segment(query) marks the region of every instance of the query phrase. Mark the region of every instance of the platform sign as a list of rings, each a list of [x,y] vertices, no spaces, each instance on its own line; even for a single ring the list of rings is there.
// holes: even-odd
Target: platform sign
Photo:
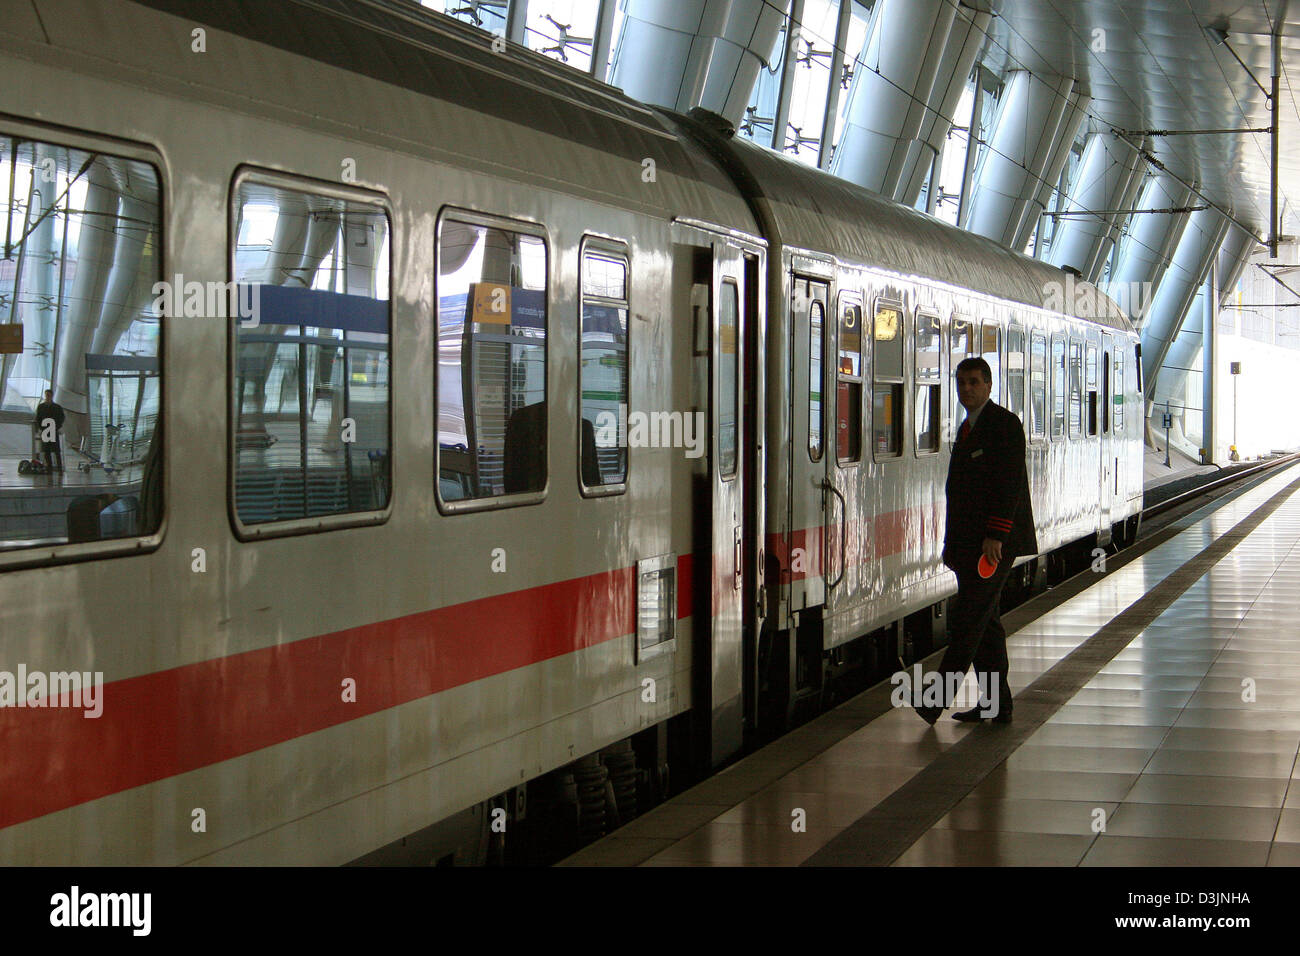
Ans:
[[[10,324],[0,324],[0,354],[21,354],[24,349],[24,327],[20,322]]]
[[[1241,362],[1230,362],[1230,374],[1235,375],[1241,374]]]
[[[472,285],[472,322],[488,324],[511,325],[511,304],[512,288],[508,285],[489,282],[479,282]]]
[[[1162,414],[1162,427],[1169,430],[1172,426],[1172,414],[1167,412]]]

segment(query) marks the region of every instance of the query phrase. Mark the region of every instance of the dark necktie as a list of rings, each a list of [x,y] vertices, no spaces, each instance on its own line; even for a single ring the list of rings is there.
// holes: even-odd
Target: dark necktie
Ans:
[[[969,418],[963,421],[958,433],[957,441],[961,442],[965,440],[969,433],[971,428]]]

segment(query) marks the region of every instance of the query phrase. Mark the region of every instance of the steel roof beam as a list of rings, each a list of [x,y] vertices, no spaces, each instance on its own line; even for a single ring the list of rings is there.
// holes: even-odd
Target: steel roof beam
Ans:
[[[1164,273],[1141,331],[1143,350],[1143,373],[1148,400],[1154,398],[1158,379],[1173,341],[1223,243],[1230,223],[1216,210],[1208,209],[1192,215],[1168,269]]]
[[[1090,99],[1076,89],[1075,79],[1063,76],[1049,83],[1022,71],[1013,71],[1006,82],[988,146],[978,158],[967,229],[1018,251],[1023,249],[1047,203],[1062,171]]]
[[[684,113],[699,106],[723,116],[738,128],[760,72],[778,36],[790,4],[768,0],[628,0],[610,81],[635,99]]]
[[[1113,241],[1112,227],[1137,210],[1126,209],[1125,197],[1129,195],[1135,178],[1140,181],[1143,166],[1140,154],[1119,137],[1103,132],[1090,134],[1070,194],[1067,208],[1062,213],[1049,213],[1045,215],[1066,218],[1054,237],[1048,259],[1053,266],[1073,266],[1088,282],[1097,283]]]

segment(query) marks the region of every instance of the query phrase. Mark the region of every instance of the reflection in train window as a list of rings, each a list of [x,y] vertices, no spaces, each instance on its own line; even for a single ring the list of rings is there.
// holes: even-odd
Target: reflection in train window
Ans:
[[[872,400],[872,419],[873,453],[876,458],[899,457],[902,453],[904,411],[903,353],[905,333],[902,308],[896,305],[876,303],[873,342],[874,374]]]
[[[739,297],[737,283],[732,279],[725,279],[721,285],[718,320],[720,342],[718,379],[719,383],[718,422],[719,474],[729,477],[736,473],[737,451],[737,424],[739,417]]]
[[[824,309],[820,300],[812,300],[809,309],[810,334],[809,345],[809,457],[814,463],[822,459],[822,371]]]
[[[1015,327],[1010,327],[1007,333],[1007,408],[1024,421],[1025,389],[1025,344],[1023,331]]]
[[[1087,395],[1086,407],[1087,411],[1087,434],[1095,437],[1098,433],[1098,354],[1097,347],[1091,343],[1086,346],[1086,373],[1085,384]]]
[[[955,437],[960,419],[964,414],[960,405],[956,389],[955,371],[960,362],[966,358],[975,354],[976,348],[972,322],[955,313],[952,318],[950,341],[949,375],[948,380],[951,427],[951,435]]]
[[[1114,370],[1114,392],[1113,403],[1114,433],[1119,434],[1123,433],[1124,419],[1124,363],[1123,358],[1124,350],[1120,348],[1115,351]]]
[[[507,494],[543,491],[547,480],[546,328],[547,250],[543,238],[512,229],[449,217],[441,225],[438,262],[438,359],[437,378],[439,487],[444,501],[495,497]]]
[[[628,269],[626,256],[618,252],[588,245],[582,255],[582,328],[580,370],[580,465],[582,485],[586,488],[624,484],[627,478],[628,454],[625,435],[621,433],[628,403]]]
[[[1001,329],[991,321],[986,321],[982,324],[979,354],[990,365],[991,379],[991,400],[999,404],[1002,399],[1000,389],[1001,383],[1000,341]]]
[[[1082,422],[1082,345],[1076,341],[1071,340],[1069,344],[1069,437],[1074,438],[1080,437]]]
[[[1030,420],[1030,440],[1044,438],[1047,405],[1046,400],[1046,338],[1041,335],[1031,335],[1031,352],[1029,404]]]
[[[0,242],[0,458],[0,551],[153,534],[160,526],[163,506],[160,343],[163,314],[171,314],[178,303],[158,281],[162,269],[159,177],[153,165],[116,156],[0,134],[0,202],[6,209]],[[206,308],[206,295],[195,296],[195,309]]]
[[[863,380],[862,375],[862,307],[855,302],[842,302],[839,332],[836,403],[837,443],[837,459],[840,464],[856,463],[861,460],[862,427],[861,417]]]
[[[1060,336],[1053,336],[1051,342],[1051,387],[1052,403],[1051,438],[1055,440],[1063,437],[1065,430],[1066,404],[1066,352],[1065,343]]]
[[[940,320],[935,316],[919,312],[916,317],[915,372],[916,393],[915,424],[916,449],[920,453],[932,453],[939,451],[940,441],[942,371],[940,366],[942,351]]]
[[[235,424],[234,497],[238,519],[245,525],[384,509],[391,495],[390,402],[389,218],[379,204],[245,180],[236,189],[234,271],[237,307],[230,320],[235,332],[233,419]]]

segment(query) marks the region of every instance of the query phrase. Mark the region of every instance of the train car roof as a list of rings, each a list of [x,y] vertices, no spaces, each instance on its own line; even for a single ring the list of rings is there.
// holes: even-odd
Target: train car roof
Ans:
[[[984,237],[953,226],[842,179],[784,157],[734,134],[722,118],[694,110],[690,116],[671,115],[683,128],[707,142],[766,215],[770,242],[830,253],[844,261],[938,281],[1007,300],[1070,315],[1124,332],[1133,332],[1133,327],[1118,305],[1098,289],[1047,264],[1012,251]]]
[[[662,116],[605,84],[515,44],[495,53],[492,35],[415,6],[381,0],[123,0],[66,0],[32,40],[83,53],[88,71],[107,60],[128,68],[128,76],[185,96],[292,110],[302,124],[332,131],[373,133],[372,142],[489,173],[501,174],[668,219],[684,210],[750,233],[756,229],[750,209],[730,179],[701,145],[680,135]],[[190,33],[199,24],[264,46],[234,47],[208,39],[206,57],[190,53]],[[294,56],[266,56],[267,47],[358,75],[363,82],[322,85],[322,74],[305,70]],[[646,159],[654,159],[655,176],[649,183],[642,173]],[[388,84],[389,93],[364,78]]]

